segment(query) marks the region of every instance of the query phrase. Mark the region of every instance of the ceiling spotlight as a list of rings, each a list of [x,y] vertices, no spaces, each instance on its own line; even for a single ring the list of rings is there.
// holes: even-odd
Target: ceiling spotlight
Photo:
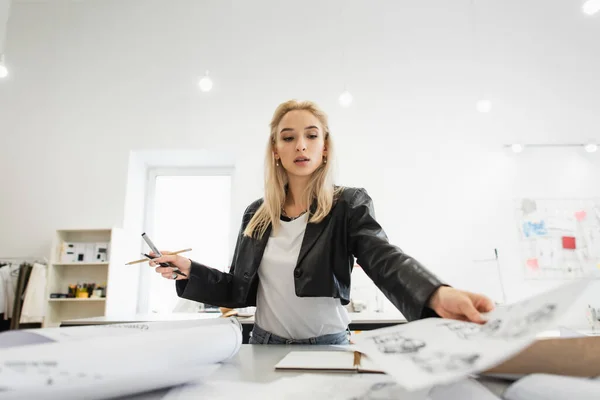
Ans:
[[[524,150],[524,146],[521,144],[513,144],[512,143],[511,148],[514,153],[520,153]]]
[[[477,111],[481,113],[488,113],[491,111],[492,105],[491,101],[486,99],[482,99],[477,102],[476,107]]]
[[[592,153],[596,152],[598,148],[597,144],[593,143],[588,143],[590,144],[585,145],[585,149],[587,151],[585,152]]]
[[[600,11],[600,0],[586,0],[582,7],[582,11],[586,14],[591,16]]]
[[[207,70],[205,74],[202,78],[201,78],[198,84],[200,88],[201,91],[206,92],[210,91],[213,87],[213,83],[209,76],[209,72]]]
[[[353,100],[353,97],[351,93],[347,90],[345,90],[339,97],[339,101],[341,106],[345,107],[349,107],[351,104]]]
[[[4,54],[0,54],[0,78],[4,78],[8,76],[8,70],[5,63]]]

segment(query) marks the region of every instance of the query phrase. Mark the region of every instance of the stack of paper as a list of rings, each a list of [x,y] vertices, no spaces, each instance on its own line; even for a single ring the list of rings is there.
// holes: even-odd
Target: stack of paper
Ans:
[[[556,326],[558,318],[567,311],[589,283],[588,281],[575,281],[527,300],[497,309],[487,315],[488,322],[483,325],[467,322],[431,318],[393,327],[364,332],[356,336],[355,341],[358,349],[369,357],[379,368],[391,376],[403,387],[409,390],[418,390],[440,384],[457,381],[471,374],[482,372],[500,363],[521,351],[536,340],[536,335],[540,332]]]
[[[432,400],[501,400],[479,383],[471,379],[466,379],[452,384],[435,387],[430,390],[426,390],[410,392],[401,387],[390,377],[379,375],[341,376],[321,375],[306,375],[279,379],[273,382],[264,384],[221,381],[200,382],[173,389],[163,400],[188,400],[209,398],[214,400],[238,398],[242,397],[246,400],[262,400],[267,399],[290,400],[304,400],[309,397],[313,400],[366,400],[373,399]]]
[[[486,315],[488,322],[483,325],[467,322],[434,318],[417,321],[392,327],[363,332],[355,337],[356,346],[348,348],[349,352],[291,352],[276,365],[276,369],[359,372],[383,372],[389,374],[400,386],[409,390],[419,390],[457,381],[470,375],[484,372],[522,351],[535,341],[538,333],[556,326],[558,319],[573,304],[589,282],[578,280],[521,302],[502,307]],[[354,355],[356,351],[364,354],[358,361]]]
[[[569,400],[573,399],[582,400],[598,400],[600,397],[600,381],[584,378],[542,374],[532,374],[519,380],[508,388],[504,394],[505,400]]]
[[[214,369],[211,365],[227,360],[238,352],[242,340],[241,327],[236,319],[214,319],[208,320],[161,323],[125,324],[118,326],[100,327],[60,328],[60,331],[40,330],[38,334],[25,331],[28,340],[37,335],[53,342],[0,349],[0,397],[29,399],[34,398],[80,399],[84,392],[87,399],[121,396],[186,383],[206,374]],[[11,332],[10,339],[15,339],[15,334]]]

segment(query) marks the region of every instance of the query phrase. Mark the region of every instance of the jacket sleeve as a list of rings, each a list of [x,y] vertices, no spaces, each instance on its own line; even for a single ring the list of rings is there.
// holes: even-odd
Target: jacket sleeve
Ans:
[[[245,222],[249,207],[245,212],[240,230],[238,235],[231,266],[229,272],[223,272],[194,261],[192,261],[190,273],[187,280],[176,280],[176,289],[178,296],[190,300],[221,307],[234,308],[246,306],[243,304],[238,304],[234,298],[233,294],[235,285],[242,284],[239,277],[235,277],[235,265],[240,245],[247,222]]]
[[[444,285],[439,279],[416,260],[406,254],[399,248],[389,243],[386,233],[375,218],[373,203],[365,189],[357,189],[349,203],[349,240],[353,255],[357,258],[357,262],[374,283],[405,317],[410,321],[422,318],[438,316],[435,312],[427,306],[430,298],[439,287]]]

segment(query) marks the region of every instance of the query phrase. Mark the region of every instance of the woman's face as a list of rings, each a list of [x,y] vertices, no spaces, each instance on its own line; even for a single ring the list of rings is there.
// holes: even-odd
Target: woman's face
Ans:
[[[286,171],[289,177],[293,176],[304,177],[309,176],[320,166],[327,154],[327,150],[325,144],[325,134],[320,122],[311,112],[304,110],[294,110],[285,114],[278,126],[276,134],[274,149],[274,156]]]

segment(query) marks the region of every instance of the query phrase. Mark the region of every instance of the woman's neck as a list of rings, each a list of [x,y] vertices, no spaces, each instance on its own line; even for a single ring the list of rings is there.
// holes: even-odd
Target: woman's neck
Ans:
[[[304,197],[305,189],[307,188],[310,177],[290,177],[288,181],[288,189],[286,198],[285,202],[285,206],[295,210],[302,211],[308,209],[308,204],[305,204],[306,200]]]

